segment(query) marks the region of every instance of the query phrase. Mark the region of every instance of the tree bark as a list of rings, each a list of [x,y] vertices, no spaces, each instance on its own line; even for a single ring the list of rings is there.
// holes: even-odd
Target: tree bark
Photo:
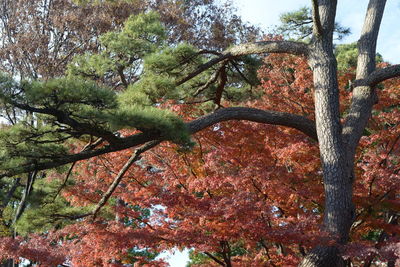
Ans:
[[[339,250],[335,247],[316,247],[308,254],[300,264],[299,267],[313,267],[317,266],[332,267],[345,267],[345,262],[339,255]]]
[[[336,10],[336,1],[321,0],[313,2],[319,7],[313,9],[314,17],[321,19],[313,22],[322,25],[314,25],[314,37],[310,51],[309,62],[314,74],[316,125],[322,165],[325,194],[324,229],[329,232],[338,244],[344,244],[348,241],[350,229],[354,219],[355,209],[352,201],[354,173],[354,158],[360,138],[372,111],[372,107],[375,102],[375,91],[370,85],[357,86],[353,92],[352,103],[343,130],[340,122],[339,103],[339,90],[337,80],[336,60],[333,54],[332,38],[334,21]],[[359,52],[356,79],[361,80],[366,79],[375,69],[376,41],[386,0],[370,0],[361,37],[358,44]],[[313,249],[303,260],[299,267],[345,266],[345,261],[341,258],[338,247],[324,247],[320,246]]]

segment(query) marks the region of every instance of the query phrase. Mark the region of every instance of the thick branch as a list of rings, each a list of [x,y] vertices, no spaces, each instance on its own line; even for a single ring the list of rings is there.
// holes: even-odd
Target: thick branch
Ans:
[[[332,40],[335,23],[337,0],[313,0],[313,9],[316,8],[316,16],[318,12],[318,16],[319,18],[321,29],[321,37],[324,37],[326,42],[331,44]],[[315,19],[314,17],[313,20]]]
[[[320,18],[318,8],[318,0],[312,0],[312,10],[313,28],[314,34],[317,36],[322,36],[322,27]]]
[[[204,252],[205,256],[206,255],[216,262],[222,266],[225,266],[225,263],[221,261],[210,253],[208,252]]]
[[[230,120],[244,120],[275,125],[287,126],[299,130],[311,138],[317,141],[317,136],[314,122],[302,116],[286,113],[274,111],[266,111],[254,108],[238,107],[231,107],[217,110],[215,112],[197,119],[188,123],[187,124],[190,132],[193,133],[197,132],[205,128],[217,123]]]
[[[28,174],[28,178],[26,184],[24,192],[19,205],[17,209],[16,213],[13,219],[12,224],[15,224],[21,216],[23,213],[26,207],[27,198],[28,198],[32,191],[35,180],[38,172],[35,169],[34,171]]]
[[[370,77],[380,77],[379,73],[386,73],[386,71],[378,71],[373,74],[375,69],[376,64],[375,60],[376,54],[376,44],[380,26],[385,6],[386,0],[370,0],[362,31],[361,36],[358,42],[358,48],[359,52],[357,64],[356,80],[367,79]],[[361,137],[366,124],[371,114],[373,104],[375,103],[376,94],[371,86],[357,86],[353,91],[352,101],[343,130],[344,142],[347,144],[348,156],[351,161],[355,152],[355,149]],[[392,72],[397,73],[396,67],[388,70],[388,74]]]
[[[241,56],[253,54],[274,53],[286,53],[304,56],[307,56],[309,48],[306,44],[298,42],[286,41],[262,41],[258,42],[250,43],[238,45],[228,49],[219,56],[212,59],[206,63],[202,65],[196,70],[183,79],[177,82],[177,85],[180,85],[193,78],[218,63],[226,59],[232,59],[236,57]]]
[[[216,110],[215,112],[186,123],[189,132],[192,134],[212,125],[223,121],[234,120],[244,120],[275,125],[287,126],[299,130],[311,138],[317,141],[317,136],[314,122],[302,116],[287,113],[272,111],[266,111],[253,108],[235,107]],[[161,141],[166,140],[157,132],[150,132],[141,133],[124,138],[120,138],[119,142],[115,144],[105,146],[95,150],[86,150],[76,154],[71,155],[67,155],[52,159],[51,161],[39,162],[34,163],[7,170],[0,175],[0,177],[10,177],[20,173],[23,173],[35,170],[42,170],[56,167],[77,161],[88,159],[97,156],[108,153],[122,150],[144,144],[151,141],[157,140]]]
[[[400,64],[396,64],[398,65],[394,65],[384,68],[373,71],[367,78],[363,79],[354,80],[353,87],[365,86],[369,86],[372,87],[378,84],[379,83],[394,77],[400,77]]]
[[[1,204],[0,205],[0,216],[3,216],[3,212],[5,208],[6,208],[14,194],[20,184],[21,178],[16,178],[12,186],[8,192],[5,198]]]

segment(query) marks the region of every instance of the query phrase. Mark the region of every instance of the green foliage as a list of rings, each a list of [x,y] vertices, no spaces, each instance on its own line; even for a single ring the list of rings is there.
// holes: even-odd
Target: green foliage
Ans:
[[[114,129],[117,129],[133,127],[145,132],[155,130],[160,132],[164,138],[179,143],[187,143],[189,140],[189,135],[185,125],[182,120],[177,117],[176,115],[169,111],[160,109],[153,107],[146,107],[135,105],[122,108],[112,113],[109,114],[109,119],[110,123]]]
[[[281,25],[276,29],[277,33],[282,35],[287,38],[292,39],[301,40],[305,40],[311,36],[312,32],[312,10],[308,7],[303,7],[298,10],[284,13],[280,17]],[[340,40],[351,33],[349,28],[341,26],[339,23],[335,23],[334,28],[334,33],[336,34],[336,38]]]
[[[73,0],[71,1],[77,5],[98,5],[104,3],[108,3],[112,4],[120,2],[132,3],[133,4],[137,3],[142,0]]]
[[[148,105],[156,103],[163,97],[172,96],[176,88],[174,79],[165,74],[157,74],[149,72],[149,73],[144,74],[138,82],[128,86],[127,90],[122,94],[120,98],[122,103],[127,106],[130,105],[142,104],[143,105]]]
[[[357,47],[357,43],[353,43],[349,44],[341,44],[336,46],[335,49],[335,54],[337,61],[338,66],[338,70],[343,71],[347,70],[351,68],[355,68],[357,64],[358,51]]]
[[[378,242],[380,237],[382,233],[382,230],[378,229],[379,230],[374,230],[370,231],[362,237],[366,240],[368,240]]]
[[[259,98],[261,96],[262,92],[261,88],[257,86],[261,84],[258,78],[258,70],[262,64],[262,60],[257,56],[242,56],[236,61],[228,69],[228,77],[230,78],[224,90],[224,97],[230,101],[235,102],[243,101],[253,99]]]
[[[178,86],[177,82],[184,77],[195,70],[196,66],[204,62],[204,58],[198,55],[197,50],[192,46],[184,43],[172,48],[170,46],[155,53],[150,54],[144,58],[144,74],[138,82],[130,86],[126,92],[127,95],[131,102],[128,104],[133,104],[132,100],[136,100],[135,96],[143,97],[143,93],[153,104],[159,102],[161,98],[166,99],[182,99],[186,97],[191,96],[196,88],[195,84],[199,84],[203,80],[207,79],[209,72],[204,73],[182,85]],[[129,102],[125,101],[127,105]]]
[[[125,128],[134,128],[144,131],[158,131],[164,138],[180,143],[188,143],[189,135],[183,122],[172,113],[155,107],[132,103],[128,105],[117,96],[116,92],[104,87],[100,87],[91,81],[74,78],[66,78],[56,79],[45,82],[26,82],[18,83],[1,75],[0,90],[0,97],[4,103],[9,103],[26,110],[28,115],[15,125],[5,127],[0,133],[0,169],[5,170],[22,170],[27,164],[42,163],[67,155],[66,141],[75,137],[80,137],[88,134],[102,136],[106,130],[111,136],[113,132]],[[153,90],[160,88],[159,84],[155,84]]]
[[[354,68],[354,70],[357,66],[357,62],[358,52],[357,43],[351,43],[349,44],[344,44],[336,45],[335,50],[335,55],[337,60],[338,68],[339,71],[345,71]],[[376,63],[380,63],[384,61],[383,60],[382,56],[378,53],[377,52],[376,59]]]
[[[29,205],[21,217],[17,222],[15,227],[20,235],[27,235],[31,233],[48,231],[49,229],[60,228],[72,222],[71,220],[66,220],[66,216],[74,216],[86,213],[89,211],[90,207],[75,207],[70,205],[65,199],[59,196],[57,198],[56,195],[60,186],[60,180],[55,180],[49,181],[44,179],[40,179],[35,182],[34,189],[29,197]]]
[[[77,75],[84,77],[100,77],[105,75],[116,74],[121,75],[121,73],[134,72],[140,67],[142,58],[148,54],[154,52],[162,45],[165,38],[165,30],[159,19],[159,15],[154,12],[149,12],[129,17],[120,31],[115,31],[104,34],[99,38],[102,49],[99,54],[86,54],[74,57],[73,61],[69,64],[67,73],[71,76]],[[128,67],[131,69],[126,69]]]
[[[152,251],[149,249],[138,249],[134,248],[136,249],[130,249],[127,254],[123,259],[123,262],[126,263],[134,263],[138,261],[137,259],[139,258],[143,258],[149,261],[151,261],[155,259],[159,254],[160,253]]]
[[[86,80],[73,78],[59,78],[61,79],[56,79],[45,82],[34,82],[23,87],[26,99],[26,103],[52,108],[56,108],[63,111],[74,112],[81,112],[81,107],[84,106],[90,107],[97,110],[112,109],[116,108],[117,104],[115,92],[107,88],[97,86],[96,83]]]
[[[210,264],[211,260],[212,262],[211,258],[206,255],[207,254],[197,252],[194,250],[190,250],[189,255],[189,263],[185,266],[188,267],[195,266],[203,264]]]
[[[278,32],[281,33],[290,38],[300,39],[304,39],[312,34],[312,26],[309,25],[312,23],[311,14],[311,9],[307,7],[303,7],[298,10],[284,13],[280,15],[280,20],[282,25],[277,28]]]
[[[66,148],[59,143],[63,140],[64,135],[58,132],[52,126],[45,126],[38,128],[33,127],[25,121],[23,121],[15,125],[5,128],[0,131],[0,169],[4,170],[8,170],[12,169],[17,170],[23,169],[26,164],[35,163],[51,160],[58,156],[66,154]]]
[[[200,252],[198,252],[195,250],[190,250],[189,253],[189,262],[186,266],[188,267],[200,265],[204,264],[207,265],[214,261],[208,256],[204,253]],[[243,242],[239,242],[230,247],[230,256],[240,256],[244,255],[248,252],[243,248],[243,244],[240,244]],[[218,253],[212,253],[213,256],[219,259],[223,258],[222,254]]]

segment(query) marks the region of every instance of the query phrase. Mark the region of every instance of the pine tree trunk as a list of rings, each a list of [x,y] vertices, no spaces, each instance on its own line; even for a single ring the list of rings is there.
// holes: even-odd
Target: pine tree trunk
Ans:
[[[336,6],[336,1],[328,0],[319,0],[319,5],[314,11],[320,19],[314,29],[315,35],[312,41],[312,52],[308,57],[309,63],[313,71],[313,75],[315,91],[315,104],[316,126],[323,173],[323,177],[325,196],[325,205],[323,226],[324,230],[330,233],[335,242],[339,243],[343,243],[347,242],[350,228],[354,217],[354,206],[352,202],[352,170],[350,170],[352,164],[348,164],[354,159],[348,159],[347,156],[342,136],[342,126],[340,121],[339,88],[338,88],[336,59],[333,53],[333,44],[332,40]],[[311,251],[303,260],[299,266],[304,267],[340,267],[345,265],[343,260],[339,255],[339,250],[335,247],[326,247],[318,246]]]
[[[339,244],[344,244],[348,241],[350,229],[354,219],[355,209],[352,201],[354,173],[354,163],[355,152],[364,129],[371,113],[372,107],[375,101],[375,90],[368,86],[359,86],[353,89],[352,103],[343,127],[340,121],[339,96],[336,61],[333,51],[333,44],[332,40],[336,10],[336,0],[314,0],[313,5],[313,19],[314,23],[313,38],[311,42],[312,50],[308,56],[309,64],[312,69],[315,89],[315,104],[316,126],[323,173],[323,178],[325,194],[324,229],[331,234],[333,239]],[[356,79],[365,79],[375,68],[376,42],[380,24],[386,0],[370,0],[367,11],[361,36],[358,45],[359,52]],[[345,262],[341,257],[337,247],[324,247],[320,246],[313,249],[303,260],[299,266],[304,267],[337,267],[345,266]]]
[[[317,247],[311,251],[303,260],[300,264],[299,267],[345,267],[345,263],[343,259],[339,256],[339,252],[337,248],[335,247]]]

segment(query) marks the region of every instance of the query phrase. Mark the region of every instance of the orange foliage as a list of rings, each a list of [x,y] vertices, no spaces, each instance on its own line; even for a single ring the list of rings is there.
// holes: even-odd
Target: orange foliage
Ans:
[[[65,259],[77,266],[117,265],[130,248],[149,248],[158,251],[174,247],[188,247],[200,252],[212,253],[219,260],[229,256],[233,266],[296,266],[304,251],[316,244],[329,243],[331,238],[319,229],[323,208],[323,189],[317,142],[295,130],[282,127],[239,121],[232,121],[215,125],[193,136],[197,143],[191,151],[185,151],[172,143],[164,143],[144,155],[140,162],[132,166],[113,195],[115,201],[108,206],[116,220],[101,214],[93,223],[90,217],[42,238],[62,241],[52,245],[48,253],[65,253]],[[351,244],[343,250],[349,256],[364,258],[373,252],[384,258],[400,252],[395,234],[400,232],[399,226],[388,223],[387,216],[400,209],[399,195],[400,129],[400,95],[398,91],[400,79],[393,79],[384,83],[384,89],[379,89],[380,99],[358,152],[356,164],[356,179],[354,189],[354,200],[357,205],[357,218],[351,233]],[[270,55],[265,60],[265,65],[259,71],[263,96],[245,104],[252,107],[294,113],[314,118],[312,73],[305,60],[289,55]],[[64,196],[74,205],[86,205],[96,203],[131,154],[130,149],[99,157],[80,163],[75,185],[64,192]],[[350,72],[341,74],[339,81],[341,93],[342,112],[347,107],[351,94],[347,89],[349,80],[354,79],[354,75]],[[169,107],[189,121],[191,114],[200,112],[195,105],[176,105]],[[376,241],[365,238],[369,233],[381,230],[393,238],[376,245]],[[133,206],[151,210],[150,217],[144,217]],[[14,247],[0,247],[0,251],[21,251],[15,243]],[[219,265],[211,259],[207,266]]]

